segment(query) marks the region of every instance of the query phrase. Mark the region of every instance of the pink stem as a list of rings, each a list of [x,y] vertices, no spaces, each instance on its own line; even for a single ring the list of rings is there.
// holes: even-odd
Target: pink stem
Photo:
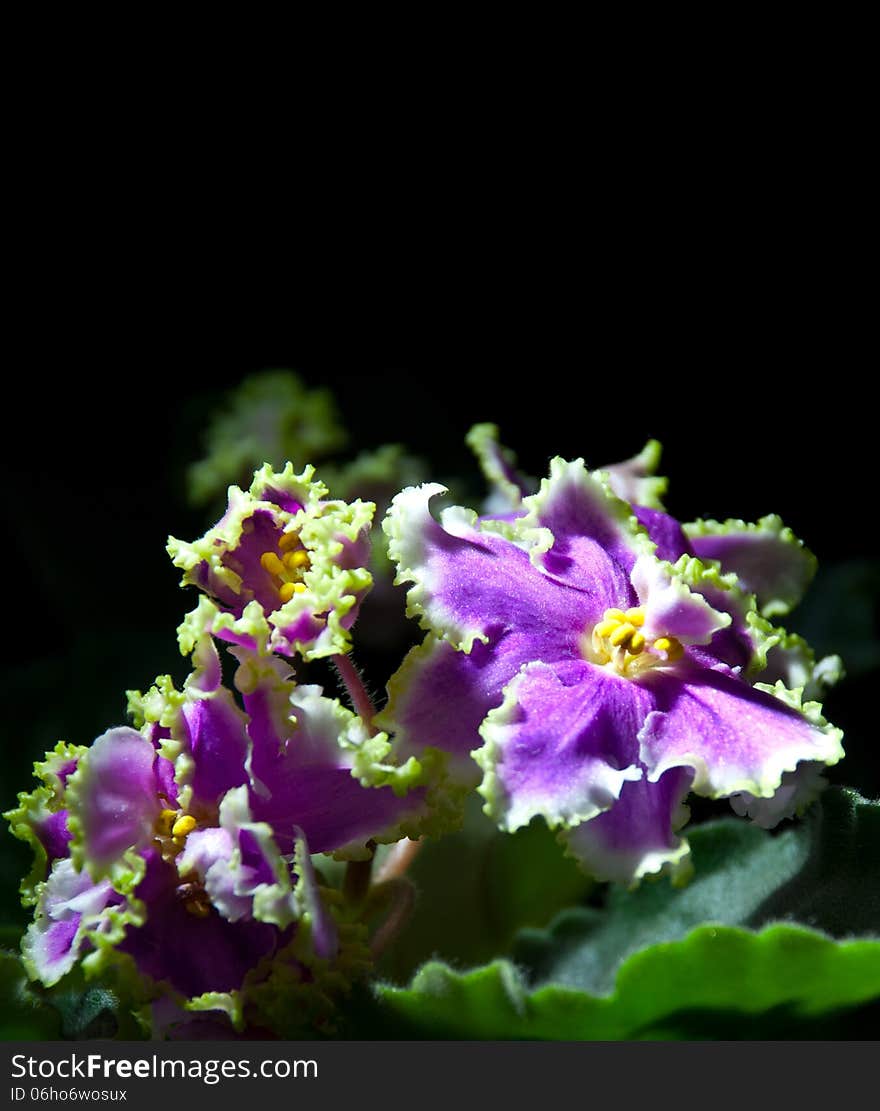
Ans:
[[[354,710],[363,721],[370,735],[374,736],[378,731],[373,724],[373,720],[376,710],[357,669],[348,655],[334,655],[332,660],[348,692]]]
[[[390,849],[377,872],[374,882],[379,883],[403,877],[412,862],[422,848],[423,840],[402,839]]]
[[[390,896],[391,908],[387,918],[377,930],[370,943],[370,949],[374,960],[379,958],[410,918],[415,905],[415,889],[407,879],[399,879],[389,884],[388,892]]]

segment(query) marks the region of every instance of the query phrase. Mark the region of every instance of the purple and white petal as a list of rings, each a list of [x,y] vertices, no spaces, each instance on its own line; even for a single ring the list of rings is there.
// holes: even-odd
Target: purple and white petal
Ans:
[[[560,834],[560,838],[584,869],[596,879],[635,886],[644,876],[667,871],[676,882],[687,878],[691,869],[689,844],[676,833],[688,821],[689,811],[684,803],[694,776],[688,768],[673,768],[663,774],[656,783],[645,778],[624,783],[618,799],[610,808],[589,821],[577,825]]]
[[[30,975],[46,986],[51,986],[72,969],[82,953],[86,938],[85,929],[94,924],[109,904],[120,901],[107,879],[96,882],[84,871],[78,873],[69,859],[57,860],[41,892],[34,922],[29,926],[22,943],[23,958]]]
[[[815,574],[817,562],[814,556],[776,515],[768,515],[752,525],[740,520],[718,521],[696,521],[684,526],[696,556],[702,559],[719,561],[723,571],[736,573],[745,590],[756,595],[761,612],[768,617],[784,615],[797,605]]]
[[[134,893],[146,906],[146,919],[142,926],[129,927],[119,948],[133,957],[141,974],[168,985],[188,998],[211,992],[225,992],[240,988],[246,975],[264,958],[271,957],[290,935],[268,924],[251,920],[229,922],[213,909],[205,917],[190,913],[180,890],[180,880],[176,868],[148,850],[145,876]]]
[[[732,624],[730,615],[713,608],[700,593],[693,591],[671,566],[652,555],[642,554],[636,561],[632,569],[631,580],[639,601],[645,612],[642,634],[650,641],[663,637],[673,637],[685,644],[709,644],[715,633]]]
[[[418,788],[401,798],[389,787],[365,787],[356,776],[358,749],[369,739],[364,724],[335,700],[324,697],[320,686],[289,686],[290,717],[285,732],[280,734],[273,728],[279,717],[277,707],[273,709],[271,690],[258,689],[244,695],[251,717],[249,729],[253,742],[251,773],[253,786],[250,802],[253,820],[270,824],[282,853],[292,853],[300,829],[313,853],[330,852],[373,839],[379,839],[406,818],[422,812],[424,791]]]
[[[213,809],[228,790],[247,782],[246,764],[248,756],[247,718],[237,706],[231,692],[223,687],[201,698],[198,691],[188,692],[182,707],[175,738],[183,744],[182,754],[176,759],[178,782],[191,787],[191,806]]]
[[[616,803],[625,782],[639,779],[637,734],[654,703],[648,690],[605,669],[580,661],[553,667],[541,662],[528,663],[506,688],[503,706],[490,712],[480,730],[486,744],[473,755],[485,772],[479,791],[488,802],[484,809],[503,828],[512,832],[540,814],[551,827],[566,826],[591,819]]]
[[[661,453],[661,444],[655,440],[649,440],[640,453],[629,459],[619,463],[604,466],[598,469],[606,473],[612,490],[618,497],[634,506],[642,506],[654,509],[662,509],[662,498],[666,491],[668,483],[667,478],[656,475],[656,470],[659,465]]]
[[[651,691],[657,709],[649,714],[640,735],[641,759],[655,782],[671,767],[692,767],[695,772],[693,791],[716,799],[744,791],[763,799],[775,794],[786,771],[793,771],[802,760],[831,765],[842,759],[841,732],[824,722],[813,703],[799,710],[792,696],[780,688],[773,694],[761,684],[751,687],[734,675],[683,664],[674,672],[657,670],[645,673],[639,682]]]
[[[570,636],[565,639],[552,637],[545,640],[516,628],[508,630],[491,630],[489,643],[475,642],[470,653],[456,651],[449,643],[428,635],[422,645],[412,649],[388,684],[389,698],[387,706],[376,718],[376,725],[395,735],[395,755],[402,762],[430,747],[449,754],[449,771],[458,782],[475,786],[481,774],[470,754],[483,743],[479,729],[488,712],[502,704],[505,685],[519,672],[522,665],[538,658],[550,663],[580,659],[578,638],[582,631],[573,620]]]
[[[498,426],[488,423],[481,423],[472,427],[466,437],[466,442],[475,454],[491,492],[484,509],[484,514],[495,516],[520,512],[523,497],[533,492],[537,486],[536,480],[528,478],[517,471],[515,454],[500,443]]]
[[[96,877],[104,874],[129,849],[137,849],[147,844],[153,836],[156,821],[162,809],[154,767],[157,757],[154,746],[139,733],[129,727],[119,727],[110,730],[98,738],[80,761],[78,769],[68,782],[67,797],[70,813],[69,821],[80,830],[72,846],[78,859],[82,858]]]
[[[326,960],[331,960],[336,956],[339,948],[339,936],[335,921],[321,896],[317,877],[311,858],[308,843],[302,830],[294,830],[296,843],[294,863],[297,875],[296,900],[302,918],[306,919],[310,933],[311,944],[317,956]]]
[[[213,827],[194,831],[188,835],[183,851],[177,858],[175,862],[181,880],[203,884],[212,904],[225,919],[232,921],[252,917],[252,892],[243,896],[236,891],[236,876],[231,867],[234,844],[233,836],[225,829]]]
[[[423,625],[467,653],[476,641],[489,642],[493,634],[513,630],[549,643],[568,643],[588,624],[594,608],[589,605],[594,591],[588,580],[589,567],[580,569],[578,589],[554,581],[533,564],[525,547],[494,530],[500,526],[490,521],[479,522],[474,514],[457,507],[445,510],[438,522],[430,513],[430,499],[446,490],[441,485],[429,484],[404,490],[394,498],[383,526],[389,538],[389,555],[399,566],[396,583],[413,583],[407,594],[408,614],[419,617]],[[517,536],[520,520],[510,525]]]
[[[523,500],[528,514],[516,523],[522,535],[544,533],[546,538],[535,546],[532,557],[554,580],[585,595],[588,617],[592,623],[599,620],[606,609],[613,607],[624,609],[635,604],[635,595],[629,580],[629,574],[639,553],[650,550],[651,546],[628,505],[613,494],[600,474],[587,472],[581,459],[570,463],[558,458],[551,461],[551,478],[544,479],[538,494]]]
[[[650,539],[656,546],[654,553],[659,559],[674,563],[683,555],[690,555],[694,554],[680,524],[676,519],[661,511],[640,505],[632,505],[633,513],[639,523],[647,532]]]
[[[843,660],[837,655],[826,656],[818,661],[808,643],[796,634],[788,634],[779,629],[780,639],[767,653],[766,667],[760,674],[760,681],[772,685],[779,681],[788,689],[802,688],[804,700],[819,700],[823,698],[827,690],[841,680],[844,674]]]
[[[735,813],[750,819],[761,828],[772,829],[783,820],[801,815],[829,784],[824,776],[825,764],[805,762],[798,765],[796,770],[784,773],[779,789],[769,798],[757,798],[747,792],[741,792],[731,795],[730,802]]]

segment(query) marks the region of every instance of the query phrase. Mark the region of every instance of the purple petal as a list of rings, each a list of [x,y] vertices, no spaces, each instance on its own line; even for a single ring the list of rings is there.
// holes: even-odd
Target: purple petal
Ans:
[[[399,671],[389,682],[389,705],[377,719],[377,725],[395,734],[395,751],[401,761],[418,754],[427,746],[452,754],[457,777],[477,783],[480,773],[469,754],[483,743],[478,731],[488,711],[502,704],[504,688],[524,664],[540,656],[546,663],[579,658],[574,642],[565,643],[552,638],[546,641],[515,630],[509,632],[492,629],[489,644],[475,642],[470,653],[459,652],[446,642],[428,636],[422,645],[411,650]]]
[[[769,516],[752,525],[739,521],[729,521],[721,525],[716,522],[697,522],[686,526],[694,552],[701,560],[719,560],[723,571],[736,573],[745,591],[756,594],[759,607],[768,616],[781,615],[789,612],[800,601],[816,570],[816,559],[776,516]]]
[[[658,509],[662,508],[661,501],[668,484],[666,478],[656,476],[656,471],[659,464],[662,450],[659,442],[652,440],[647,442],[640,453],[624,461],[609,465],[604,465],[598,469],[607,474],[611,488],[616,495],[633,506],[648,506]]]
[[[247,782],[245,767],[248,750],[245,716],[237,706],[231,693],[223,687],[208,696],[187,702],[182,713],[186,734],[186,741],[194,762],[193,776],[191,782],[194,802],[211,808],[231,788]]]
[[[352,774],[353,753],[340,743],[340,732],[356,719],[332,700],[322,696],[320,687],[283,684],[275,687],[261,685],[245,694],[245,704],[251,719],[248,729],[253,745],[250,769],[253,783],[251,810],[254,821],[264,821],[273,828],[279,848],[286,854],[292,852],[300,827],[313,853],[333,851],[353,842],[363,843],[422,808],[424,791],[417,788],[401,799],[388,787],[364,787]],[[295,713],[296,725],[289,718]]]
[[[255,820],[264,821],[273,827],[278,845],[283,853],[291,853],[296,837],[295,828],[302,827],[313,853],[331,852],[353,842],[365,842],[387,827],[395,824],[418,809],[423,797],[423,791],[415,790],[403,798],[397,797],[390,787],[375,788],[364,787],[354,778],[348,768],[299,767],[291,762],[279,761],[273,778],[270,798],[252,796],[251,807]]]
[[[800,814],[811,804],[828,785],[824,777],[824,765],[806,762],[798,765],[796,769],[783,775],[780,787],[771,798],[757,798],[746,792],[736,793],[730,797],[731,806],[738,815],[747,816],[761,828],[772,829],[782,821]]]
[[[128,849],[143,846],[151,839],[161,806],[158,796],[158,784],[154,769],[156,754],[152,744],[132,728],[120,727],[109,731],[97,739],[80,762],[79,770],[72,779],[68,791],[71,811],[81,823],[85,858],[90,865],[102,869],[110,865]]]
[[[213,904],[225,919],[233,921],[252,917],[253,901],[253,886],[245,893],[239,890],[240,872],[232,869],[231,862],[234,846],[234,834],[220,827],[193,831],[187,838],[184,850],[175,862],[180,876],[187,879],[193,874],[203,883]]]
[[[119,898],[106,879],[97,883],[85,872],[77,872],[69,859],[56,862],[41,893],[35,920],[28,929],[23,942],[22,952],[34,975],[46,986],[50,986],[71,970],[81,954],[85,938],[83,928],[86,923],[92,923],[111,902],[118,902]]]
[[[496,534],[459,509],[445,510],[440,523],[429,513],[429,500],[444,488],[430,485],[406,490],[396,497],[385,525],[391,539],[390,551],[401,567],[398,580],[416,583],[409,593],[410,611],[423,610],[430,625],[467,652],[475,640],[510,631],[557,646],[574,645],[591,619],[591,587],[584,576],[589,576],[590,567],[581,568],[579,589],[554,581],[535,567],[525,549]]]
[[[592,624],[610,607],[625,609],[636,603],[629,579],[629,573],[641,548],[639,534],[632,521],[630,508],[611,493],[596,476],[588,473],[581,459],[570,464],[555,458],[551,464],[551,478],[543,481],[540,493],[524,502],[531,509],[523,525],[549,529],[553,537],[552,547],[540,557],[542,564],[556,580],[584,594],[589,600],[587,612]]]
[[[683,802],[690,789],[693,776],[692,770],[675,768],[667,772],[656,782],[643,779],[624,783],[619,798],[610,809],[561,834],[571,853],[591,875],[600,880],[632,884],[645,876],[667,869],[680,876],[689,866],[689,849],[686,842],[675,833],[689,817]]]
[[[605,669],[581,661],[554,668],[539,662],[528,664],[508,686],[503,706],[489,715],[481,730],[487,744],[475,757],[487,773],[480,791],[489,800],[487,809],[505,829],[515,830],[540,814],[553,826],[587,820],[614,804],[626,780],[639,779],[637,734],[654,703],[649,693],[640,686]]]
[[[680,766],[695,768],[694,792],[712,797],[722,797],[745,790],[758,797],[768,797],[778,789],[784,772],[793,770],[801,760],[832,764],[841,758],[840,731],[821,728],[773,695],[756,688],[730,674],[685,666],[678,673],[657,671],[646,673],[640,681],[651,689],[658,711],[649,715],[641,735],[641,757],[655,782],[667,769]]]
[[[301,829],[296,829],[295,833],[296,841],[296,868],[299,874],[299,887],[310,920],[311,940],[315,953],[323,959],[330,960],[336,956],[339,948],[339,938],[336,923],[321,897],[316,873],[311,859],[309,846]]]
[[[669,572],[668,566],[652,555],[640,555],[632,570],[632,582],[645,613],[642,633],[650,640],[660,637],[674,637],[685,644],[709,644],[715,633],[731,624],[731,615],[713,608],[701,593],[691,590],[681,578]]]
[[[272,955],[287,936],[273,926],[253,921],[228,922],[213,910],[205,918],[190,913],[177,893],[179,879],[176,869],[150,852],[145,878],[134,893],[146,903],[147,919],[143,926],[129,930],[119,948],[133,957],[141,973],[157,981],[166,981],[185,996],[192,997],[208,992],[223,992],[240,989],[246,974],[264,958]]]
[[[238,832],[238,843],[241,856],[241,864],[242,870],[247,876],[248,885],[252,890],[261,884],[271,884],[275,882],[275,876],[271,866],[264,854],[259,841],[253,832],[244,828]]]
[[[47,813],[42,820],[38,818],[33,821],[33,830],[46,851],[49,866],[54,860],[69,857],[69,844],[72,838],[67,822],[68,814],[67,809],[52,813]]]
[[[178,803],[178,787],[174,779],[175,771],[173,762],[163,757],[158,756],[154,765],[154,770],[158,792],[167,807],[175,810]]]
[[[684,554],[692,555],[694,554],[679,522],[667,514],[658,510],[636,505],[632,510],[639,523],[647,530],[650,539],[657,545],[655,554],[659,559],[674,563]]]
[[[257,509],[244,521],[240,538],[236,546],[225,549],[221,558],[223,565],[242,579],[238,594],[219,579],[204,561],[195,574],[199,586],[240,617],[246,605],[254,600],[258,601],[266,613],[271,613],[280,608],[281,603],[275,578],[261,565],[261,557],[268,551],[277,553],[279,541],[283,533],[282,527],[273,512],[267,509]]]

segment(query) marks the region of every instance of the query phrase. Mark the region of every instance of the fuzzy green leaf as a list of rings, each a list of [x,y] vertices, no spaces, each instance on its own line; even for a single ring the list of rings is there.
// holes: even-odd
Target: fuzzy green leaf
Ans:
[[[628,958],[620,968],[614,993],[600,998],[576,989],[549,985],[530,992],[515,967],[503,960],[462,975],[437,962],[429,963],[417,974],[410,989],[380,987],[386,1033],[397,1037],[475,1039],[621,1040],[674,1036],[682,1026],[692,1034],[695,1015],[707,1015],[714,1021],[708,1027],[716,1037],[754,1037],[756,1028],[789,1037],[795,1028],[810,1034],[820,1028],[827,1035],[843,1009],[862,1006],[864,1013],[876,1018],[876,1011],[864,1007],[880,994],[880,941],[837,942],[800,926],[776,925],[756,934],[738,927],[701,926],[682,940],[653,946]],[[767,1023],[767,1016],[776,1016],[779,1024]]]
[[[21,1041],[57,1039],[61,1034],[61,1022],[58,1014],[30,984],[18,954],[0,951],[0,1041]]]
[[[524,931],[513,954],[529,971],[531,984],[559,983],[603,994],[612,990],[617,969],[627,956],[653,944],[683,938],[691,929],[705,922],[758,928],[778,920],[796,921],[840,938],[864,935],[880,936],[880,803],[870,802],[848,789],[832,788],[801,822],[790,823],[774,836],[738,819],[724,819],[695,828],[689,833],[695,870],[693,881],[681,891],[664,882],[644,884],[635,891],[613,890],[604,909],[580,908],[564,912],[547,932]]]

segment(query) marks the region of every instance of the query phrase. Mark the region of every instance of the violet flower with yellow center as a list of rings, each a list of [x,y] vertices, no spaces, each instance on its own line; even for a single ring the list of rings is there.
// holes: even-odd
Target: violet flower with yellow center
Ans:
[[[489,813],[503,829],[514,830],[542,815],[586,869],[599,878],[630,882],[663,869],[682,877],[690,866],[687,842],[677,833],[689,815],[683,802],[690,791],[713,798],[745,794],[768,800],[799,765],[833,764],[842,757],[841,732],[825,723],[817,704],[800,704],[799,694],[754,683],[751,672],[764,666],[772,635],[736,579],[690,555],[679,524],[657,509],[634,510],[612,492],[605,475],[588,472],[581,461],[555,460],[539,491],[503,520],[482,519],[460,507],[445,510],[438,521],[430,513],[429,500],[444,489],[434,484],[405,490],[396,498],[384,524],[400,582],[409,582],[408,607],[430,634],[409,656],[389,685],[390,701],[378,723],[396,731],[399,759],[433,748],[447,754],[447,774],[461,782],[478,783]]]
[[[255,649],[257,641],[250,615],[264,613],[271,629],[270,649],[290,657],[298,654],[310,659],[345,653],[350,647],[350,629],[373,580],[367,568],[370,556],[369,532],[375,508],[372,503],[328,500],[326,486],[314,478],[314,467],[307,467],[297,475],[290,464],[277,474],[268,464],[258,471],[248,492],[234,486],[229,488],[227,512],[201,539],[188,543],[169,537],[168,550],[176,566],[184,571],[182,585],[194,585],[215,602],[225,620],[215,622],[215,635],[232,643]]]

